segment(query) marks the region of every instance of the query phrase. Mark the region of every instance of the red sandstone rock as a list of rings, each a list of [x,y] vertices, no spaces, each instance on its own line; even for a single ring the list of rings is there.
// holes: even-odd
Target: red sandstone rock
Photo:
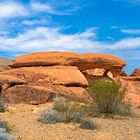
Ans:
[[[21,67],[38,66],[46,66],[63,65],[70,65],[70,63],[77,59],[79,59],[80,56],[77,54],[69,52],[41,52],[39,53],[34,53],[21,56],[16,57],[16,58],[12,65],[10,66],[14,68]]]
[[[44,103],[50,99],[52,99],[53,95],[54,97],[55,95],[51,89],[39,86],[35,86],[23,85],[18,85],[10,88],[2,94],[2,98],[4,98],[7,102],[12,103],[22,103],[37,104]]]
[[[4,75],[0,74],[0,84],[5,84],[3,83],[12,84],[20,84],[27,83],[25,81],[20,79],[13,76]]]
[[[76,86],[87,87],[88,85],[88,83],[86,79],[83,75],[76,67],[66,66],[53,66],[51,67],[30,67],[18,68],[2,72],[0,74],[11,75],[19,78],[26,81],[28,83],[35,85],[41,85],[45,86],[50,85],[59,85],[72,86]]]
[[[123,60],[115,56],[110,55],[106,54],[83,54],[85,55],[81,55],[80,59],[72,63],[75,65],[81,70],[93,69],[97,68],[101,68],[111,70],[115,68],[115,69],[120,68],[118,69],[122,69],[126,64]]]
[[[22,102],[34,104],[38,104],[46,102],[47,100],[51,100],[54,96],[63,96],[73,101],[89,102],[91,100],[88,94],[87,95],[86,87],[88,87],[88,83],[86,78],[84,76],[80,71],[91,69],[99,68],[103,68],[105,71],[105,76],[108,71],[110,71],[115,75],[121,75],[121,69],[126,65],[124,61],[117,57],[111,55],[95,54],[85,54],[81,55],[73,53],[67,52],[44,52],[40,53],[35,53],[16,57],[15,61],[11,65],[11,69],[0,72],[0,75],[5,75],[10,77],[12,76],[17,78],[14,84],[6,86],[5,90],[3,92],[2,97],[8,101],[17,103]],[[4,81],[6,84],[10,81]],[[23,85],[17,85],[21,83]],[[2,83],[4,82],[3,79]]]
[[[136,68],[132,73],[130,76],[140,76],[140,68]]]
[[[130,100],[133,105],[137,107],[140,106],[140,91],[139,93],[140,89],[140,78],[139,76],[139,80],[138,80],[133,77],[134,78],[130,77],[126,77],[124,78],[122,79],[124,80],[120,80],[124,83],[122,84],[127,84],[127,89],[126,100]]]
[[[22,101],[28,103],[34,102],[34,104],[37,104],[42,103],[48,100],[52,94],[53,92],[53,96],[59,96],[59,95],[67,97],[69,100],[85,102],[88,102],[90,99],[89,95],[87,94],[85,89],[84,88],[88,86],[88,83],[86,79],[83,75],[78,69],[77,67],[69,66],[53,66],[51,67],[28,67],[18,68],[1,72],[0,74],[3,75],[11,75],[19,78],[26,81],[29,84],[25,85],[15,86],[5,91],[5,96],[9,102],[16,102],[20,102]],[[29,99],[29,101],[26,100]],[[38,88],[39,85],[39,90]]]
[[[20,67],[39,66],[45,66],[62,65],[72,65],[76,66],[81,70],[93,69],[97,68],[112,69],[122,69],[126,64],[123,60],[115,56],[104,54],[83,54],[81,55],[73,53],[67,52],[42,52],[40,53],[34,53],[26,55],[16,57],[15,61],[11,65],[11,67],[15,68]]]

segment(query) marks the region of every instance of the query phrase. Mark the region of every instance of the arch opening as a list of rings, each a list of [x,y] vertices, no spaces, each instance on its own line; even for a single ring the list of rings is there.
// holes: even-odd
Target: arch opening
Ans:
[[[94,68],[96,69],[92,69],[86,70],[82,72],[85,77],[89,83],[92,82],[96,81],[97,80],[105,78],[105,79],[112,80],[113,79],[113,75],[111,71],[106,69],[100,68]]]

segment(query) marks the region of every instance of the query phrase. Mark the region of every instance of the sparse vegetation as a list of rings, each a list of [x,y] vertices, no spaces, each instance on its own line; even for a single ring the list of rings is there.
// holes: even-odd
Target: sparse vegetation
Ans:
[[[46,109],[46,111],[45,109],[39,117],[38,120],[39,122],[47,124],[47,123],[52,124],[57,122],[61,122],[63,120],[63,116],[56,111],[57,110],[50,109]]]
[[[9,132],[9,128],[7,122],[5,121],[0,120],[0,128],[4,129]]]
[[[89,93],[93,99],[93,100],[95,104],[94,111],[96,110],[97,112],[102,113],[109,114],[113,114],[130,115],[131,113],[131,105],[124,100],[124,98],[126,94],[127,88],[126,86],[122,86],[122,83],[119,81],[111,81],[103,79],[101,79],[95,82],[96,83],[91,84],[89,89]]]
[[[81,119],[79,127],[83,129],[87,129],[92,130],[96,128],[96,126],[92,120],[88,118],[83,118],[85,119]]]
[[[61,97],[57,97],[54,101],[54,103],[53,108],[63,115],[65,119],[63,120],[66,122],[75,122],[79,123],[82,117],[83,119],[89,112],[89,107],[86,105],[85,105],[78,103],[71,103],[67,102],[67,100],[65,98]]]
[[[0,140],[14,140],[14,139],[9,133],[10,129],[8,123],[5,121],[0,120]]]
[[[5,102],[4,101],[0,99],[0,112],[5,112],[6,108],[5,106]]]
[[[53,108],[54,109],[59,112],[66,112],[68,109],[68,105],[67,100],[63,97],[57,97],[54,99]]]

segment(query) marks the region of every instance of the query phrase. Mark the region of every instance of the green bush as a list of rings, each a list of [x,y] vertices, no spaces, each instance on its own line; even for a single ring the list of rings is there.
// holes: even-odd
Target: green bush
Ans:
[[[86,116],[86,115],[89,111],[88,112],[88,107],[86,105],[82,105],[79,103],[71,103],[67,102],[65,98],[59,97],[55,99],[54,102],[53,109],[54,109],[59,112],[64,116],[64,121],[67,122],[77,122],[79,123],[81,119],[82,118]]]
[[[131,107],[130,104],[126,103],[124,99],[124,98],[126,94],[127,88],[126,86],[122,86],[122,83],[119,81],[113,81],[102,79],[99,80],[90,85],[89,92],[89,93],[93,99],[94,103],[95,102],[96,107],[95,111],[96,109],[99,113],[112,114],[130,114]]]
[[[60,112],[66,112],[68,108],[68,105],[66,99],[63,97],[56,97],[54,100],[53,108],[57,111]]]

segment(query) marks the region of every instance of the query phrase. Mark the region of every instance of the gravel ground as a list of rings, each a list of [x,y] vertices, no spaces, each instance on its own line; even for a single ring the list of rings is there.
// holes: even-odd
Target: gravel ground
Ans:
[[[97,129],[92,131],[90,130],[83,130],[78,127],[79,126],[71,123],[69,124],[57,123],[59,124],[42,124],[36,121],[38,116],[42,110],[52,105],[48,103],[49,104],[45,104],[37,106],[20,104],[7,107],[10,109],[6,112],[0,114],[0,119],[8,121],[10,125],[12,130],[11,133],[19,140],[140,140],[140,117],[132,117],[134,118],[126,117],[117,117],[116,119],[106,118],[99,118],[95,117],[91,119],[95,122],[96,126],[97,124]],[[140,114],[140,109],[136,109],[137,114]]]

